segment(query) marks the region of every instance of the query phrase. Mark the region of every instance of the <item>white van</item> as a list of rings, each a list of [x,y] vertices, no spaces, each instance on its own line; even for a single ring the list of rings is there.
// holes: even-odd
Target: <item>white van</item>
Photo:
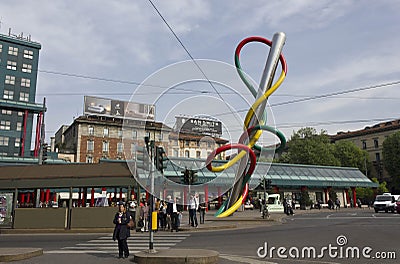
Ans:
[[[393,195],[390,193],[384,193],[384,194],[376,196],[374,204],[373,204],[375,212],[377,213],[380,211],[385,211],[386,213],[390,211],[390,212],[394,213],[396,209],[396,202],[398,199],[400,195]]]

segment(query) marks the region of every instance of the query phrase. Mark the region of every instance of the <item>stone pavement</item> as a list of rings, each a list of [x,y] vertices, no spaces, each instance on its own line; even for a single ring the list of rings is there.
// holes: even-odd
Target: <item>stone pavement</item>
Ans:
[[[189,226],[188,212],[184,212],[181,223],[180,232],[196,232],[228,229],[249,228],[270,225],[275,225],[281,223],[286,216],[285,214],[272,212],[269,219],[262,219],[260,211],[256,209],[254,210],[249,210],[236,212],[231,216],[224,218],[218,218],[214,216],[216,211],[210,211],[206,213],[204,224],[199,224],[197,228]],[[91,228],[89,229],[74,229],[70,230],[50,229],[28,229],[0,229],[0,233],[16,234],[21,233],[27,234],[32,233],[53,233],[57,232],[72,233],[108,233],[112,232],[113,228]],[[0,248],[0,261],[14,261],[29,258],[43,254],[43,250],[40,248]],[[181,262],[180,263],[215,263],[214,261],[219,252],[207,252],[192,250],[193,255],[196,251],[199,255],[197,259],[208,259],[204,262],[196,262],[194,258],[189,262],[189,256],[187,252],[176,250],[175,255],[175,262],[179,258]],[[136,257],[140,263],[161,263],[159,259],[154,258],[156,255],[149,253],[144,252]],[[295,210],[295,214],[316,213],[323,211],[328,211],[328,209],[323,209],[321,210]],[[161,251],[157,256],[159,257],[163,256]],[[197,213],[198,222],[199,221],[199,217]]]

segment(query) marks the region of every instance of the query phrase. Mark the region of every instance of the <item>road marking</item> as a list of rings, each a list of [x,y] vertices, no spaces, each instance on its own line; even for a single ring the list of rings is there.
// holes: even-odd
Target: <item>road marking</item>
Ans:
[[[219,257],[225,259],[237,262],[253,264],[279,264],[276,262],[272,262],[269,260],[282,262],[282,261],[286,262],[287,261],[291,263],[308,263],[329,264],[340,264],[336,262],[316,261],[312,260],[290,259],[280,259],[276,258],[272,259],[268,259],[268,261],[265,259],[259,258],[252,256],[241,256],[224,254],[220,254]]]
[[[222,258],[232,261],[241,262],[241,263],[258,264],[279,264],[275,262],[270,262],[263,260],[258,260],[253,257],[243,256],[238,256],[221,254],[220,253],[219,257]]]
[[[118,249],[116,241],[113,241],[111,233],[109,236],[101,236],[96,239],[92,239],[85,242],[80,242],[72,246],[64,247],[60,249],[54,250],[45,251],[44,253],[51,254],[87,254],[91,253],[114,254],[118,254]],[[160,235],[158,234],[154,236],[154,249],[168,249],[172,247],[186,239],[191,234],[170,235],[162,234]],[[130,252],[135,253],[145,250],[149,248],[149,238],[148,234],[136,234],[128,238],[128,245],[130,249]]]

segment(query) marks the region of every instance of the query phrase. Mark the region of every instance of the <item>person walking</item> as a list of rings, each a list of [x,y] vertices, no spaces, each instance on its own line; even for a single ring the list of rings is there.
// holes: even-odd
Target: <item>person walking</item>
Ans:
[[[340,207],[341,203],[339,199],[340,198],[336,198],[335,202],[336,208],[336,210],[340,210]]]
[[[130,229],[128,225],[131,219],[132,219],[130,215],[126,210],[125,206],[123,202],[119,202],[118,204],[119,208],[118,212],[115,215],[113,222],[115,226],[113,234],[113,241],[118,240],[118,244],[119,256],[118,258],[127,258],[129,255],[129,250],[127,242],[127,240],[130,235]]]
[[[132,193],[131,198],[128,204],[128,211],[133,220],[135,226],[131,227],[131,230],[136,228],[136,214],[137,204],[134,193],[133,195]]]
[[[167,205],[167,217],[169,216],[171,220],[171,233],[175,229],[177,233],[178,232],[179,224],[178,205],[177,207],[176,197],[174,197],[174,199],[169,201]]]
[[[159,223],[161,230],[165,231],[166,225],[166,205],[164,201],[161,201],[160,204],[160,206],[158,214],[159,219]]]
[[[149,207],[147,201],[144,201],[142,208],[141,206],[140,218],[143,222],[143,227],[141,228],[141,232],[148,232],[149,216]]]
[[[199,209],[200,220],[200,224],[204,224],[205,219],[206,205],[205,201],[203,201],[203,202],[199,204],[199,208],[198,211]]]
[[[196,213],[198,206],[197,200],[195,196],[191,195],[190,197],[189,204],[189,216],[192,228],[193,227],[198,227],[198,223]]]

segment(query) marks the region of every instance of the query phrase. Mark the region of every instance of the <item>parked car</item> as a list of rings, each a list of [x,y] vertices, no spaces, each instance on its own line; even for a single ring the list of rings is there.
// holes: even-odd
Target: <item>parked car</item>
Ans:
[[[253,210],[254,209],[254,205],[248,200],[244,205],[244,209],[248,209]]]
[[[397,213],[399,213],[400,215],[400,197],[399,197],[396,202],[396,209]]]
[[[396,201],[398,200],[399,196],[397,195],[393,195],[390,193],[385,193],[382,195],[378,195],[376,196],[374,204],[373,204],[375,212],[377,213],[380,211],[385,211],[386,213],[390,211],[390,212],[394,213],[396,209]]]

